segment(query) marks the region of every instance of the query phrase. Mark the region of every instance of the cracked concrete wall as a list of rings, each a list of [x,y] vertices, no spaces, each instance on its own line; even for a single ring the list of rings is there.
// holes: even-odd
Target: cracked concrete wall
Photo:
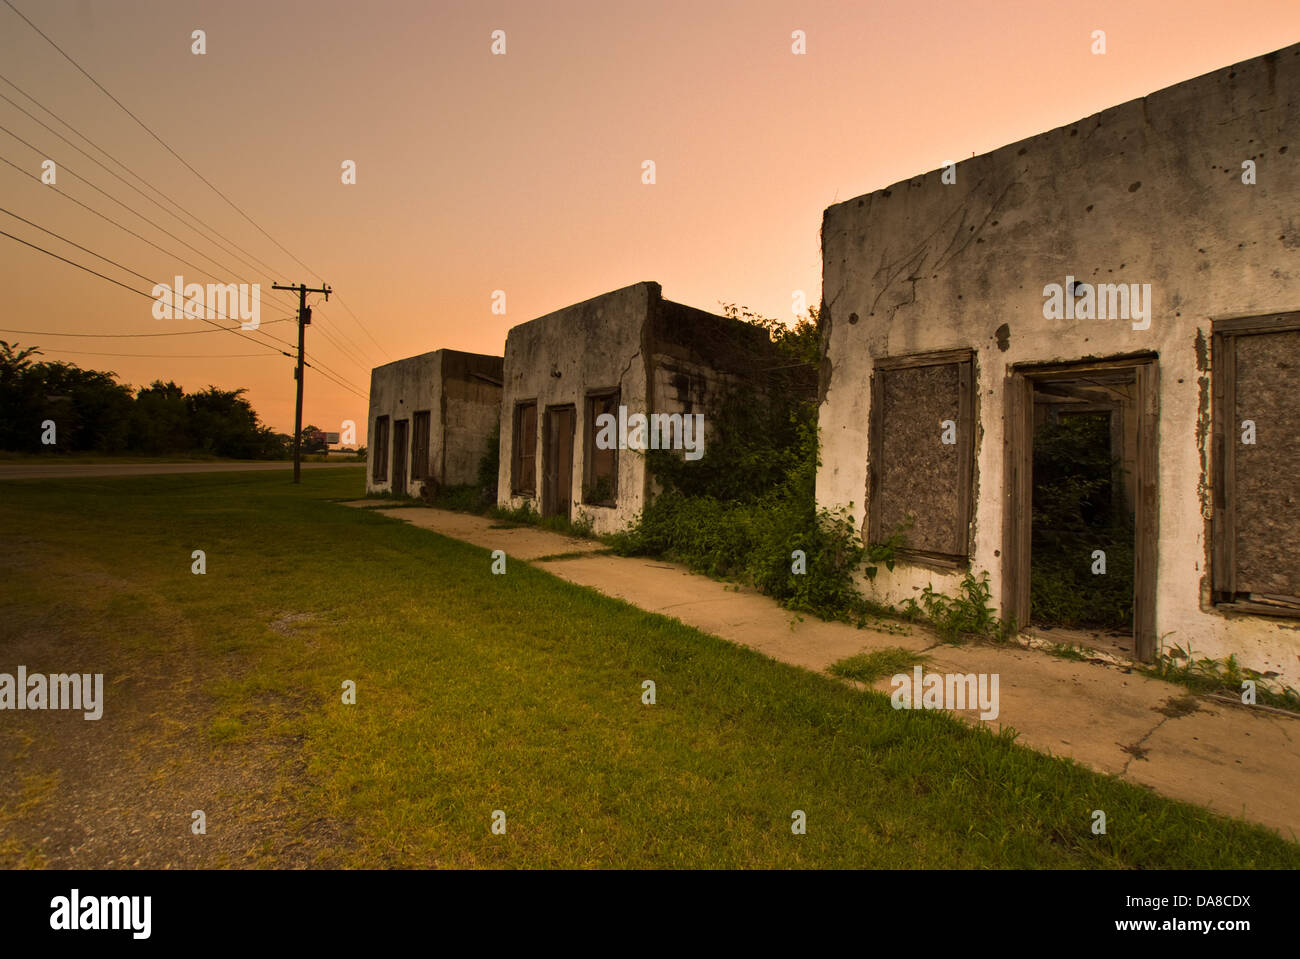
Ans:
[[[388,480],[377,483],[373,480],[375,450],[373,440],[368,444],[366,488],[368,492],[392,492],[396,449],[393,423],[403,418],[409,421],[405,461],[409,473],[411,452],[414,442],[414,412],[430,411],[429,468],[431,479],[448,486],[476,481],[478,464],[485,451],[487,439],[499,416],[501,388],[471,374],[500,378],[502,358],[450,350],[439,350],[396,361],[374,369],[371,376],[368,436],[373,437],[377,417],[390,416]],[[419,497],[425,483],[408,478],[408,494]]]
[[[742,322],[663,299],[660,285],[645,281],[574,305],[513,328],[507,336],[501,416],[501,436],[498,505],[517,508],[528,502],[540,510],[544,410],[549,406],[572,404],[576,410],[572,497],[574,519],[588,518],[598,533],[618,531],[635,520],[654,490],[642,452],[628,449],[617,452],[618,487],[613,508],[581,502],[585,467],[586,399],[589,393],[620,389],[620,402],[629,413],[702,413],[705,417],[704,451],[707,456],[709,418],[729,385],[756,365],[772,365],[777,355],[765,332]],[[510,488],[515,404],[522,401],[537,401],[539,420],[535,466],[538,496],[515,495]]]
[[[366,485],[367,492],[391,492],[393,488],[396,420],[406,419],[413,422],[415,411],[430,410],[432,422],[437,405],[441,364],[436,351],[388,363],[372,370],[369,394],[368,437]],[[390,417],[387,479],[378,483],[373,480],[374,471],[376,420],[385,415]],[[419,495],[420,482],[411,483],[408,479],[408,493]],[[408,428],[408,446],[406,460],[409,469],[410,441],[414,428]]]
[[[850,505],[859,524],[866,515],[870,382],[875,358],[962,348],[976,349],[976,489],[970,566],[989,571],[996,603],[1001,595],[1005,379],[1011,364],[1060,362],[1154,351],[1159,363],[1159,514],[1156,625],[1163,649],[1175,644],[1218,659],[1234,652],[1247,667],[1276,672],[1300,686],[1300,631],[1295,620],[1220,615],[1208,602],[1210,361],[1207,345],[1212,319],[1300,310],[1300,44],[1197,78],[956,165],[956,184],[944,184],[939,170],[830,207],[824,217],[822,458],[816,489],[820,506]],[[1044,287],[1071,275],[1085,283],[1151,283],[1153,305],[1150,328],[1136,331],[1128,320],[1044,320]],[[913,596],[928,583],[953,595],[962,575],[910,565],[862,584],[864,592],[891,603]],[[1256,184],[1242,183],[1243,160],[1256,163]],[[1276,454],[1300,465],[1300,451],[1280,448]]]
[[[649,403],[646,349],[647,319],[661,298],[661,288],[654,282],[642,282],[556,311],[510,329],[506,341],[500,421],[501,433],[498,502],[502,507],[519,508],[527,501],[539,510],[542,486],[544,422],[546,407],[570,404],[576,409],[572,488],[573,518],[589,517],[596,532],[610,532],[627,526],[644,507],[645,465],[643,456],[630,449],[617,452],[617,496],[614,508],[582,503],[587,393],[618,388],[621,402],[631,412],[645,411]],[[538,413],[536,453],[536,497],[517,496],[511,490],[514,409],[520,401],[536,401]]]

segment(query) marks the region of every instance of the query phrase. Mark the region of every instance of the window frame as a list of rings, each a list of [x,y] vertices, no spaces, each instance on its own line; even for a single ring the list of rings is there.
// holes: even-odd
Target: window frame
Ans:
[[[525,400],[517,400],[514,405],[511,432],[511,462],[510,485],[512,495],[536,498],[537,493],[538,415],[538,405],[537,398]],[[525,454],[522,433],[522,415],[526,409],[531,409],[533,418],[533,438],[532,449]],[[523,477],[525,459],[531,464],[527,477],[528,485],[523,485],[520,481]]]
[[[610,492],[608,498],[598,499],[589,497],[589,491],[594,485],[593,472],[596,450],[595,442],[597,431],[595,421],[598,414],[594,408],[597,401],[612,400],[615,418],[621,401],[621,389],[616,387],[588,391],[584,398],[583,472],[581,494],[581,501],[585,505],[613,508],[617,506],[619,491],[618,475],[619,471],[619,451],[616,446],[612,451],[612,467],[610,477]]]
[[[1238,590],[1236,556],[1237,535],[1236,508],[1238,500],[1236,495],[1237,377],[1237,339],[1244,336],[1300,331],[1300,311],[1218,319],[1211,322],[1212,422],[1212,504],[1210,530],[1210,605],[1219,611],[1285,618],[1300,618],[1300,610],[1270,606],[1251,601],[1248,594]]]
[[[384,483],[389,481],[389,454],[391,431],[391,417],[385,414],[376,416],[375,421],[375,440],[373,444],[372,483]]]
[[[411,437],[410,480],[425,482],[430,478],[430,469],[432,418],[430,409],[414,411],[411,417]],[[423,420],[423,429],[420,428]]]
[[[922,367],[954,365],[958,367],[958,445],[957,529],[961,530],[961,551],[952,553],[903,547],[897,550],[898,557],[912,564],[951,570],[968,569],[971,559],[971,524],[974,513],[975,389],[975,350],[967,348],[875,358],[870,380],[871,402],[868,429],[869,458],[867,488],[868,513],[863,538],[869,544],[882,542],[886,534],[882,529],[881,508],[881,470],[884,448],[884,379],[892,372]]]

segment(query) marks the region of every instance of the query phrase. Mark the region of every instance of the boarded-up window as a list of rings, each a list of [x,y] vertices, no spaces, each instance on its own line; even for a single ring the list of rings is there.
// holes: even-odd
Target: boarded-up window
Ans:
[[[1217,601],[1237,604],[1249,611],[1300,616],[1300,457],[1300,314],[1295,313],[1219,322],[1214,325],[1215,439],[1214,582]]]
[[[429,457],[431,434],[431,419],[430,410],[414,412],[413,423],[411,475],[412,479],[422,480],[429,477]]]
[[[597,419],[607,414],[617,419],[619,402],[619,391],[588,395],[586,403],[585,424],[583,502],[592,505],[615,506],[617,497],[617,429],[601,429]],[[613,443],[603,442],[612,437]]]
[[[535,496],[536,492],[537,407],[535,402],[516,404],[512,442],[512,490],[515,494]]]
[[[968,559],[974,441],[973,392],[973,361],[971,351],[951,351],[917,356],[877,360],[872,378],[868,538],[879,543],[898,531],[903,533],[904,554],[945,564],[962,564]]]
[[[373,469],[372,469],[373,482],[386,482],[388,478],[389,438],[389,429],[390,421],[388,416],[381,416],[376,418],[375,425],[375,434],[372,444],[373,449],[372,456]]]

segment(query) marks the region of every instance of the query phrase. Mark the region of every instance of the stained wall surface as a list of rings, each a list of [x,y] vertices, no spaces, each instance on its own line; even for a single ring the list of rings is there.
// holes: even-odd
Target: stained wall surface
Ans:
[[[1153,353],[1158,357],[1158,537],[1156,625],[1164,650],[1176,644],[1201,656],[1235,655],[1249,667],[1280,672],[1293,685],[1300,685],[1300,620],[1226,614],[1213,605],[1208,572],[1213,501],[1211,323],[1217,319],[1300,310],[1300,44],[1180,84],[954,166],[955,183],[945,183],[942,169],[833,206],[825,211],[822,234],[824,266],[821,433],[823,448],[816,493],[821,507],[849,506],[860,524],[867,508],[871,380],[877,358],[965,348],[975,349],[975,432],[974,513],[969,532],[970,569],[989,572],[995,600],[1001,596],[1006,378],[1014,365]],[[1045,287],[1069,276],[1088,284],[1151,284],[1150,326],[1137,319],[1045,319]],[[963,572],[911,564],[862,584],[863,591],[892,603],[914,596],[927,584],[954,596]],[[1273,462],[1271,475],[1300,473],[1300,450],[1276,430],[1250,452]],[[1285,567],[1272,581],[1291,584],[1300,565],[1299,528],[1277,530],[1286,545],[1266,558]],[[916,422],[915,443],[938,443],[939,423]]]

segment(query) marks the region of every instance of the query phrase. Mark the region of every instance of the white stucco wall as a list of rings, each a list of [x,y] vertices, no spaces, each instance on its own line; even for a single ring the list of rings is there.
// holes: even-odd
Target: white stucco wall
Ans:
[[[371,374],[366,483],[367,492],[391,492],[393,487],[393,455],[395,448],[395,422],[400,419],[413,420],[415,410],[431,410],[431,421],[437,417],[441,365],[439,355],[436,351],[396,361],[374,369]],[[375,421],[384,414],[390,417],[388,447],[389,465],[386,481],[374,482]],[[421,483],[408,481],[408,493],[414,496],[419,494]],[[408,431],[408,448],[406,458],[409,467],[409,444],[413,429],[413,421]],[[435,428],[431,431],[436,435],[441,432]]]
[[[528,500],[539,511],[542,482],[544,422],[547,407],[572,403],[576,410],[572,495],[574,521],[589,516],[597,533],[612,532],[631,523],[644,506],[645,458],[634,450],[619,450],[617,465],[617,499],[615,508],[582,504],[587,392],[617,387],[629,411],[645,411],[647,374],[643,343],[648,312],[661,295],[658,283],[642,282],[565,308],[510,329],[506,342],[501,411],[501,435],[498,504],[516,509]],[[536,498],[515,495],[511,491],[514,410],[518,401],[536,401],[538,413],[536,460]]]
[[[1159,518],[1156,622],[1163,649],[1175,644],[1218,659],[1234,652],[1244,664],[1300,685],[1300,624],[1293,620],[1221,615],[1209,605],[1207,569],[1210,384],[1208,339],[1212,319],[1300,310],[1300,49],[1299,45],[1207,75],[957,165],[955,185],[943,184],[939,170],[828,208],[823,223],[825,350],[820,420],[823,448],[817,491],[820,506],[849,505],[859,524],[866,514],[870,380],[875,358],[958,348],[976,349],[976,488],[971,569],[989,571],[996,603],[1001,595],[1005,378],[1011,363],[1071,361],[1151,350],[1159,354]],[[1149,330],[1136,330],[1125,320],[1045,320],[1043,287],[1071,275],[1084,282],[1151,283],[1154,308]],[[903,566],[862,587],[877,598],[896,603],[930,583],[954,595],[961,575]],[[1256,163],[1256,185],[1241,182],[1245,160]],[[1277,450],[1300,468],[1300,450]]]
[[[477,480],[478,464],[486,449],[487,439],[499,414],[501,388],[470,373],[472,369],[491,377],[500,375],[500,358],[449,350],[439,350],[390,363],[372,370],[370,394],[367,492],[390,492],[393,488],[393,460],[395,433],[392,424],[401,418],[410,420],[405,461],[409,470],[414,434],[414,412],[426,410],[430,411],[429,470],[432,479],[445,485],[467,484]],[[374,482],[375,420],[384,414],[390,416],[388,480]],[[424,484],[421,480],[408,480],[408,495],[419,496]]]

